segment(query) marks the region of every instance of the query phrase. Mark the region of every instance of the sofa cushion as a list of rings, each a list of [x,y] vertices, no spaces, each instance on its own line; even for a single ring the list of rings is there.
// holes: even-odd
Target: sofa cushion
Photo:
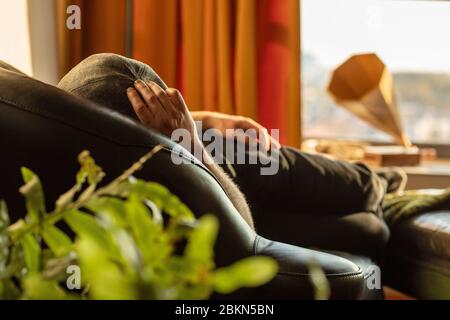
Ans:
[[[450,210],[427,213],[411,218],[399,223],[392,231],[392,234],[385,260],[386,269],[389,275],[388,280],[393,287],[416,297],[425,299],[436,298],[450,298]]]

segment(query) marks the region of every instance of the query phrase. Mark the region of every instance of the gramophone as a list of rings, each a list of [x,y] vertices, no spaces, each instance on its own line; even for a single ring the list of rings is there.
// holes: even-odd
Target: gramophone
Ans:
[[[411,166],[420,164],[422,155],[418,147],[412,145],[410,140],[403,129],[394,88],[394,79],[386,66],[376,54],[372,53],[358,54],[351,57],[338,67],[333,73],[328,88],[328,92],[337,105],[343,108],[373,127],[386,133],[392,137],[395,145],[375,146],[367,145],[363,147],[363,155],[361,160],[373,165],[386,166],[400,165],[405,166]]]

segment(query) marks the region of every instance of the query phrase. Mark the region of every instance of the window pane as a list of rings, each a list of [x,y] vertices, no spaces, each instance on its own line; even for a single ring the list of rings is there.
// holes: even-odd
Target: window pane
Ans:
[[[33,73],[32,72],[30,46],[30,39],[27,16],[27,0],[0,0],[0,59],[29,74]]]
[[[404,127],[413,142],[450,143],[450,40],[450,3],[426,1],[310,0],[302,0],[302,51],[304,136],[391,141],[390,137],[373,129],[346,111],[336,106],[325,91],[332,72],[336,67],[352,55],[358,53],[375,52],[385,63],[394,76],[397,96]]]

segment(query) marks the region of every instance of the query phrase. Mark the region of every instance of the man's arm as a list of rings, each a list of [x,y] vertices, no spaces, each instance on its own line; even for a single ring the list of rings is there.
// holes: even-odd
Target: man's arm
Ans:
[[[208,111],[192,111],[191,114],[195,121],[200,121],[203,126],[203,130],[210,129],[212,128],[217,130],[224,136],[226,136],[226,131],[230,129],[241,129],[245,131],[250,129],[256,131],[256,136],[257,142],[262,144],[266,150],[273,148],[279,149],[281,147],[280,143],[269,134],[267,129],[263,126],[252,119],[244,116],[229,115],[221,113]],[[237,138],[241,138],[243,142],[247,142],[247,139],[253,139],[249,136],[245,135]]]
[[[201,155],[199,160],[214,174],[223,187],[233,205],[250,227],[254,229],[254,224],[250,210],[244,196],[239,189],[221,168],[217,165],[209,154],[198,136],[195,123],[180,93],[174,89],[168,89],[165,91],[153,82],[145,83],[141,81],[137,81],[134,88],[128,88],[127,93],[128,97],[138,117],[143,124],[160,132],[170,138],[174,130],[179,129],[186,129],[190,134],[191,139],[190,144],[191,150],[201,150]]]

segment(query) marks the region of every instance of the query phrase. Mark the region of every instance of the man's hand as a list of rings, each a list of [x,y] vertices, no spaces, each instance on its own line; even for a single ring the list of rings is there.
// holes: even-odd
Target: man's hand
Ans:
[[[179,129],[185,129],[190,133],[191,141],[181,143],[187,149],[200,149],[201,152],[199,160],[209,169],[220,182],[229,198],[239,213],[252,229],[254,229],[254,225],[251,212],[246,202],[245,198],[238,188],[220,167],[216,164],[205,149],[200,139],[197,134],[195,123],[180,93],[174,89],[168,89],[165,91],[153,82],[145,83],[139,80],[135,84],[135,88],[128,88],[127,93],[128,97],[138,117],[143,124],[162,133],[170,138],[174,130]]]
[[[135,88],[128,88],[127,94],[131,104],[138,117],[143,124],[171,138],[173,131],[177,129],[185,129],[191,134],[191,141],[187,142],[183,141],[183,145],[188,142],[192,146],[195,144],[201,144],[199,137],[198,137],[195,123],[180,93],[175,89],[170,88],[164,91],[160,86],[153,82],[145,83],[141,80],[135,81]]]
[[[228,115],[215,112],[199,111],[201,112],[192,112],[192,115],[195,121],[201,121],[203,125],[203,129],[217,129],[225,138],[227,129],[235,130],[237,129],[241,129],[245,131],[249,129],[253,129],[257,132],[256,140],[260,143],[268,150],[271,148],[281,148],[280,143],[269,134],[267,129],[255,121],[247,117]],[[239,137],[240,140],[248,142],[251,137],[247,135]]]

